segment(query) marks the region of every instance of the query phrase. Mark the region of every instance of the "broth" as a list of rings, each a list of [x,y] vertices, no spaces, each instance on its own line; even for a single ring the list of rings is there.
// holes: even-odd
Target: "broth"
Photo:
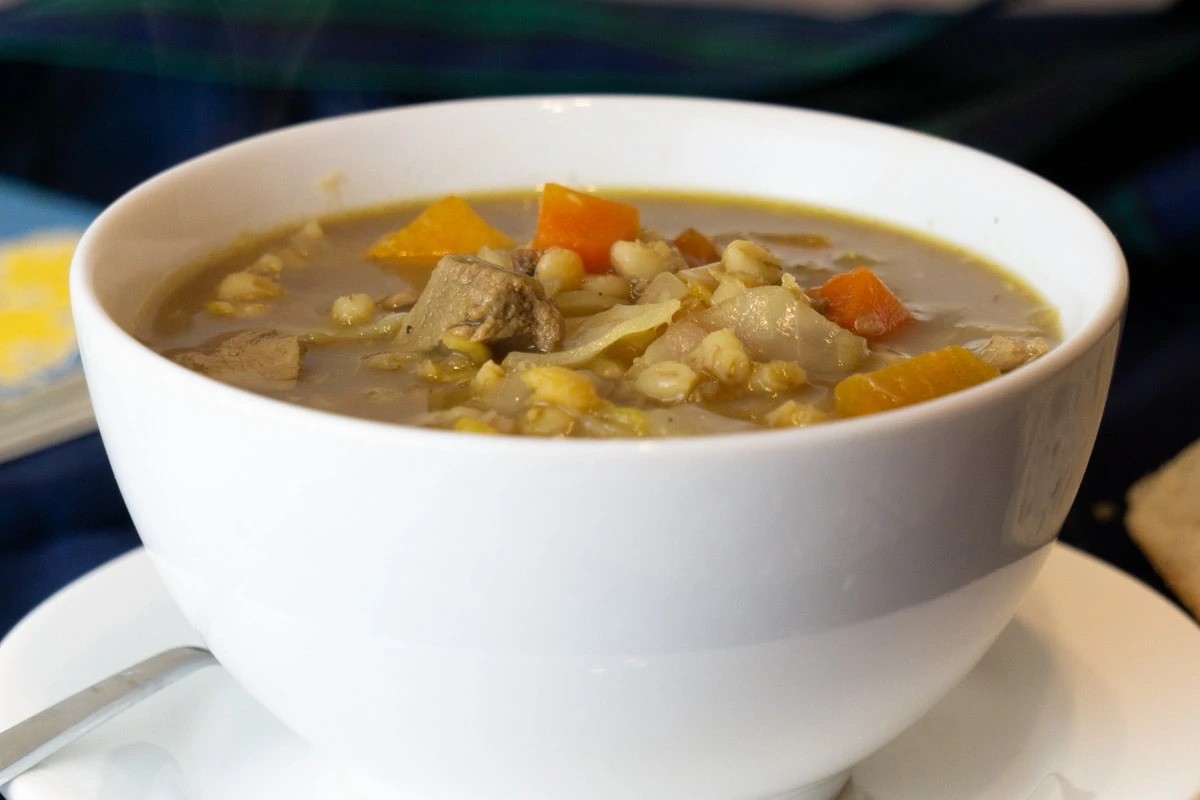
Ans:
[[[417,219],[429,202],[417,202],[311,222],[250,241],[180,273],[164,290],[137,334],[148,346],[192,368],[279,400],[376,420],[471,431],[579,436],[683,435],[806,425],[922,400],[993,377],[1038,356],[1061,338],[1056,313],[1029,288],[998,267],[959,249],[877,223],[795,205],[714,196],[609,192],[604,195],[637,208],[640,244],[623,244],[628,263],[602,274],[588,272],[580,289],[569,279],[556,282],[544,248],[489,247],[482,255],[498,263],[494,271],[466,259],[448,266],[482,278],[462,278],[463,291],[476,291],[485,277],[514,298],[504,314],[529,304],[544,317],[542,327],[488,341],[490,321],[471,320],[452,334],[416,342],[412,324],[437,315],[415,301],[447,256],[370,257],[373,246]],[[547,224],[539,215],[539,193],[468,196],[469,208],[516,243],[537,242]],[[578,363],[557,363],[591,318],[602,321],[622,315],[649,319],[637,330]],[[879,311],[847,317],[867,296],[847,278],[879,280],[900,302],[900,323],[881,333]],[[237,370],[230,337],[252,340],[255,347],[268,343],[299,368]],[[719,254],[712,266],[694,266],[675,237],[687,228],[702,232]],[[779,318],[746,321],[747,314],[761,311]],[[561,324],[561,338],[547,349],[554,324]],[[510,270],[515,255],[533,275]]]

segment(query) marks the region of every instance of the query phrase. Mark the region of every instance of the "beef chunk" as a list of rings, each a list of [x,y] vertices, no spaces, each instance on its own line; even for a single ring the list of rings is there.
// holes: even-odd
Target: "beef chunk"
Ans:
[[[562,316],[536,279],[470,255],[450,255],[442,258],[430,276],[428,284],[410,313],[396,341],[401,348],[408,350],[427,350],[435,347],[446,332],[507,351],[518,350],[554,351],[563,337],[564,325]]]
[[[1001,335],[994,335],[976,347],[971,348],[982,360],[994,366],[1003,373],[1008,372],[1048,352],[1050,347],[1047,341],[1041,337],[1020,338]]]
[[[510,258],[513,270],[524,275],[532,276],[534,273],[541,254],[536,250],[528,248],[519,248],[512,251]]]
[[[182,352],[171,356],[177,363],[225,382],[252,388],[289,388],[298,379],[306,346],[298,335],[281,333],[271,330],[252,330],[235,334],[218,342],[208,349]]]

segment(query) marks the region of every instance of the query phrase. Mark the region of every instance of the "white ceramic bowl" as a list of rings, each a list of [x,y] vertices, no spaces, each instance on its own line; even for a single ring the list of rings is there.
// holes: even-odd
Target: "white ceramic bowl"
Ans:
[[[848,768],[913,722],[971,668],[1009,619],[1064,518],[1089,457],[1109,383],[1127,285],[1122,255],[1106,227],[1080,203],[1041,179],[980,153],[911,132],[825,114],[747,104],[666,98],[556,97],[446,103],[340,118],[253,138],[183,164],[129,192],[96,220],[78,250],[71,283],[80,343],[97,418],[120,485],[146,547],[184,613],[233,675],[261,702],[382,797],[451,800],[490,798],[655,799],[827,798],[836,793]],[[654,441],[563,441],[471,436],[375,423],[289,405],[220,384],[161,359],[127,332],[149,292],[174,270],[227,244],[234,236],[327,212],[420,196],[535,186],[550,179],[580,186],[706,190],[809,202],[897,223],[971,248],[1028,280],[1060,308],[1068,339],[1042,360],[986,385],[908,409],[801,430]],[[320,185],[333,172],[344,176],[336,195]]]

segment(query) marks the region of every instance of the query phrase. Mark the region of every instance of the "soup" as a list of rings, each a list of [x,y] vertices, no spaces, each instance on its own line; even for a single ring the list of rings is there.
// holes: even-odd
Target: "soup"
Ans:
[[[181,273],[162,292],[138,332],[142,341],[178,363],[222,381],[288,402],[378,420],[468,432],[583,437],[665,436],[748,431],[812,425],[925,401],[993,379],[1046,353],[1060,338],[1056,313],[1027,286],[979,257],[903,230],[802,206],[725,197],[644,192],[591,195],[549,183],[541,192],[447,198],[316,220],[239,245]]]

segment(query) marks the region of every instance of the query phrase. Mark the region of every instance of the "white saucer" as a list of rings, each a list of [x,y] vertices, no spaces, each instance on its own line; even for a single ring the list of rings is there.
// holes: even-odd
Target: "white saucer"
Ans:
[[[999,641],[958,688],[914,727],[856,769],[845,800],[1195,800],[1200,797],[1200,627],[1163,599],[1121,572],[1059,544],[1037,582]],[[208,800],[236,798],[263,800],[335,800],[354,797],[336,772],[250,698],[221,669],[207,669],[189,677],[84,738],[6,787],[9,800]],[[163,589],[143,551],[134,551],[75,582],[31,613],[0,645],[0,730],[106,675],[166,647],[197,641]]]

